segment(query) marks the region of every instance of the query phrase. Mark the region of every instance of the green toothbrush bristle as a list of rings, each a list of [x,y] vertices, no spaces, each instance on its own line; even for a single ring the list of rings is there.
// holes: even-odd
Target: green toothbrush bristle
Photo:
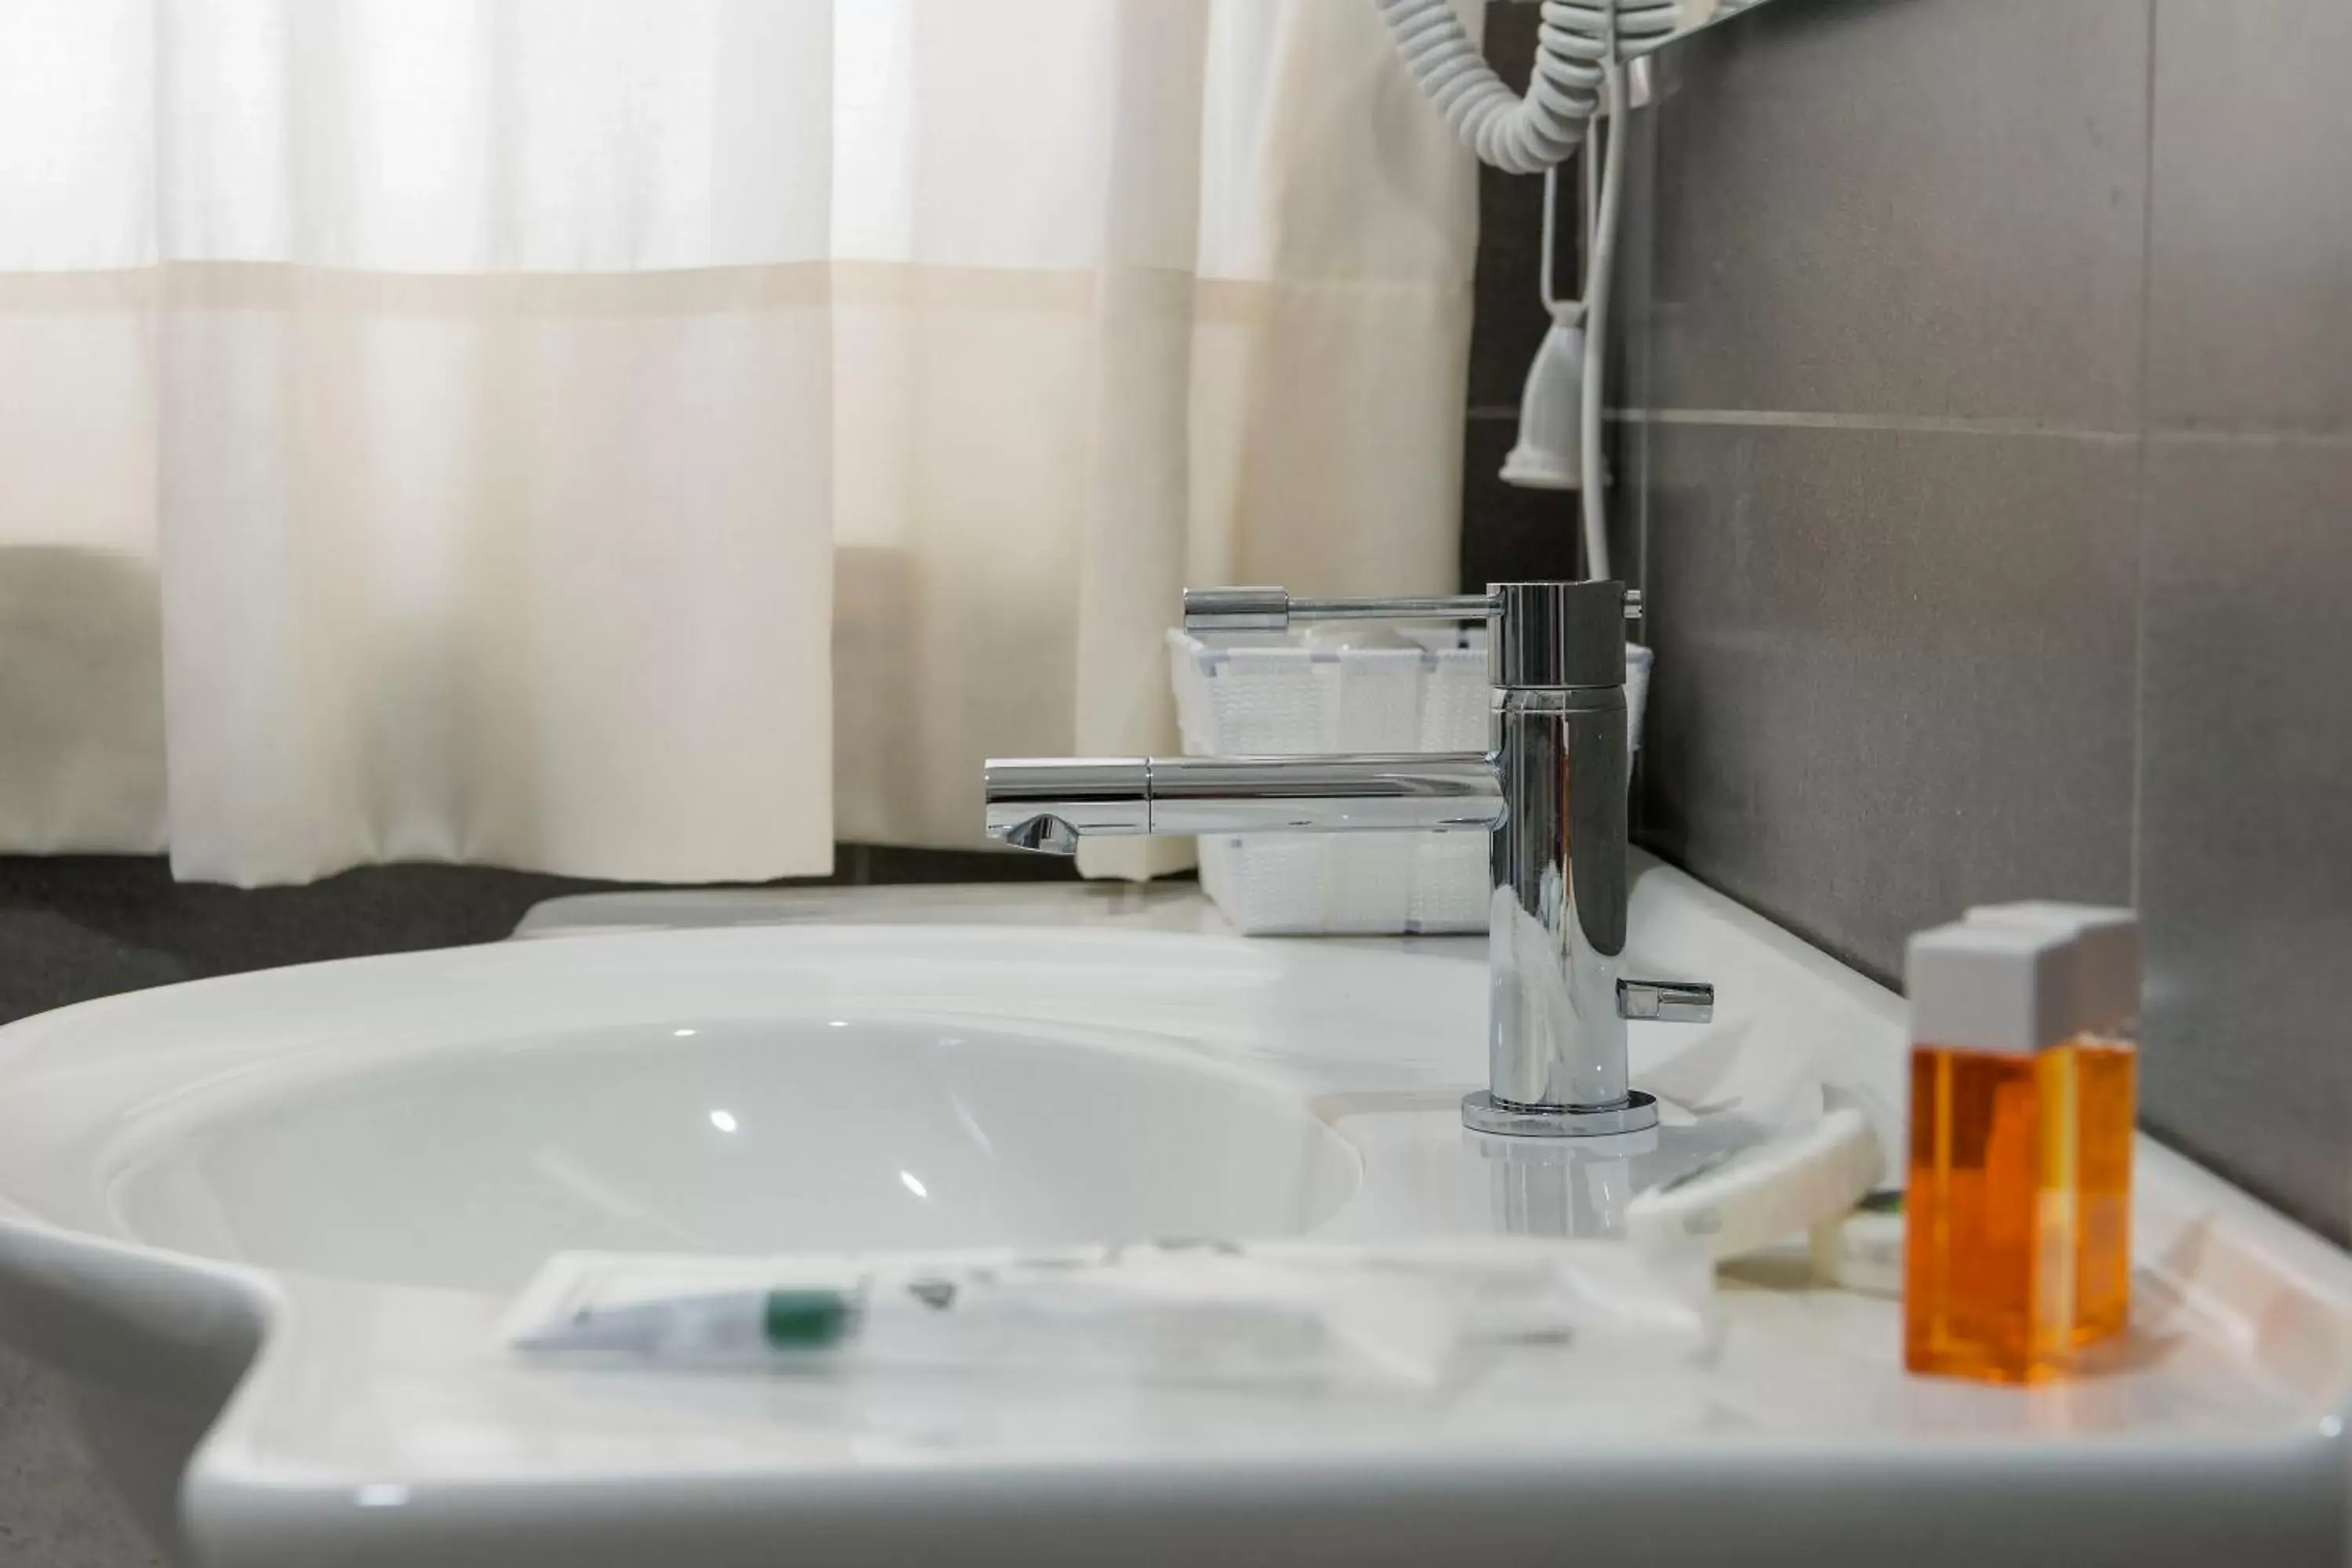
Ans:
[[[856,1313],[853,1300],[844,1292],[828,1289],[790,1290],[770,1290],[764,1304],[763,1332],[767,1344],[777,1349],[822,1349],[836,1345],[848,1336]]]

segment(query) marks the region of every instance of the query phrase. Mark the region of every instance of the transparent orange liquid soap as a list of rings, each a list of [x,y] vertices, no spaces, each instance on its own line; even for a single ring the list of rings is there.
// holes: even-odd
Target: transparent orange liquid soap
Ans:
[[[2128,1042],[2092,1038],[2071,1045],[2080,1106],[2075,1268],[2077,1282],[2075,1343],[2082,1347],[2117,1337],[2128,1330],[2131,1295],[2132,1154],[2136,1120],[2137,1048]]]
[[[2011,1053],[1921,1044],[1913,1049],[1911,1155],[1906,1211],[1906,1362],[1910,1370],[2004,1382],[2041,1382],[2062,1374],[2073,1345],[2073,1227],[2068,1194],[2045,1155],[2060,1117],[2053,1110],[2068,1066],[2061,1051]]]
[[[1972,911],[1969,921],[1918,934],[1906,955],[1914,1037],[1905,1254],[1906,1364],[1913,1371],[2027,1384],[2067,1375],[2079,1350],[2123,1332],[2129,1321],[2131,1149],[2137,1055],[2115,1016],[2115,942],[2092,936],[2083,919],[1998,919],[2001,911]],[[2085,911],[2118,917],[2131,936],[2131,1011],[2136,1011],[2137,937],[2127,911]]]
[[[2065,958],[2069,1039],[2063,1048],[2072,1061],[2067,1090],[2074,1129],[2074,1344],[2081,1348],[2117,1337],[2128,1330],[2131,1289],[2132,1158],[2137,1114],[2137,1022],[2142,982],[2141,941],[2137,915],[2129,909],[2044,901],[2030,901],[1970,909],[1967,923],[2020,925],[2065,933],[2073,940]]]

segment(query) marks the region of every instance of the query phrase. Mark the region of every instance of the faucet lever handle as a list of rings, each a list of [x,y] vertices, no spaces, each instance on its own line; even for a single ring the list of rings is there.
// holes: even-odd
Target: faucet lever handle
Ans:
[[[1383,597],[1297,598],[1281,587],[1255,586],[1186,590],[1183,596],[1183,626],[1187,632],[1279,632],[1296,623],[1364,620],[1487,620],[1497,612],[1497,601],[1494,595],[1415,595]]]
[[[1683,1023],[1706,1023],[1712,1020],[1716,988],[1710,984],[1621,980],[1617,984],[1618,1014],[1625,1019]]]

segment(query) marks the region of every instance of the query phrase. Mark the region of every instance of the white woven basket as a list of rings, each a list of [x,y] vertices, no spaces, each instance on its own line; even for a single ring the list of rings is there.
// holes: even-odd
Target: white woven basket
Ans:
[[[1223,637],[1213,644],[1175,629],[1167,636],[1181,736],[1187,754],[1270,755],[1346,752],[1474,752],[1486,747],[1489,695],[1484,631],[1405,631],[1403,647],[1352,647],[1311,643],[1304,635]],[[1488,841],[1483,833],[1217,836],[1200,838],[1201,878],[1206,891],[1238,929],[1251,934],[1447,932],[1484,931],[1487,920]],[[1636,738],[1648,675],[1649,650],[1629,647],[1629,731]]]

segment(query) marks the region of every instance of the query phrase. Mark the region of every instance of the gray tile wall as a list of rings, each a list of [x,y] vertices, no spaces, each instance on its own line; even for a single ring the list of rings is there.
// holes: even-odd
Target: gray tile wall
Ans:
[[[1977,900],[2032,895],[2137,902],[2151,949],[2143,1112],[2152,1130],[2337,1240],[2352,1241],[2352,1033],[2331,981],[2352,947],[2352,113],[2348,0],[1775,0],[1663,59],[1664,100],[1634,121],[1622,297],[1620,545],[1649,594],[1658,663],[1638,810],[1641,836],[1665,856],[1883,979],[1895,975],[1904,935]],[[1474,469],[1466,482],[1465,572],[1567,570],[1569,527]],[[1514,310],[1506,279],[1532,267],[1531,180],[1489,183],[1480,308]],[[1481,321],[1472,384],[1499,405],[1532,347],[1518,322]],[[1508,423],[1473,404],[1472,462],[1508,446]],[[1525,51],[1528,6],[1489,11],[1499,52]]]

